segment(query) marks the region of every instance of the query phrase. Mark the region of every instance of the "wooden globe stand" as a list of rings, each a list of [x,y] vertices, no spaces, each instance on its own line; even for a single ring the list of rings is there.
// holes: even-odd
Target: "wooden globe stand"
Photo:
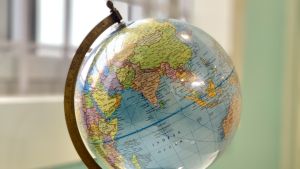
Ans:
[[[81,137],[77,124],[75,115],[74,100],[74,96],[77,78],[79,71],[81,65],[87,52],[88,52],[90,48],[97,38],[107,29],[111,26],[116,23],[120,23],[122,17],[111,1],[107,1],[107,5],[111,10],[111,14],[94,27],[88,34],[83,41],[77,50],[72,61],[67,77],[65,86],[64,99],[64,103],[65,117],[67,125],[68,130],[72,141],[77,152],[82,160],[88,168],[93,169],[102,169],[96,162],[90,154],[87,149]]]

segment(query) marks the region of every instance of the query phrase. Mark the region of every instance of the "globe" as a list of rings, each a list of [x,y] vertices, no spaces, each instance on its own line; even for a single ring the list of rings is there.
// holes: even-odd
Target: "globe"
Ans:
[[[240,89],[237,75],[232,63],[223,48],[211,37],[200,29],[182,21],[167,19],[146,19],[121,25],[100,41],[97,45],[85,58],[77,77],[74,102],[75,108],[76,120],[81,138],[90,154],[103,169],[204,169],[211,165],[223,152],[232,139],[239,123],[240,105]]]

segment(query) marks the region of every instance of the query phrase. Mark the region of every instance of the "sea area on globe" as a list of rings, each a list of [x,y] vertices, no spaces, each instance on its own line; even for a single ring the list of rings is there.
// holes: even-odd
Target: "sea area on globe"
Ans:
[[[92,52],[88,54],[82,64],[77,78],[74,102],[75,106],[76,121],[82,138],[91,155],[103,169],[204,169],[211,165],[230,143],[238,126],[240,117],[240,88],[238,78],[233,65],[223,48],[211,37],[200,29],[182,21],[166,19],[162,20],[156,19],[147,19],[129,23],[111,32],[109,36],[103,39]]]

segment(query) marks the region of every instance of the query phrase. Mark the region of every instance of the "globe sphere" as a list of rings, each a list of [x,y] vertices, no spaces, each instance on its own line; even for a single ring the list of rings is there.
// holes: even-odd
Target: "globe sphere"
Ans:
[[[126,24],[118,28],[100,42],[96,48],[87,56],[81,67],[77,78],[74,102],[77,123],[82,139],[90,153],[101,167],[106,169],[201,169],[209,167],[225,149],[232,139],[239,123],[240,105],[240,88],[236,72],[227,54],[217,42],[203,31],[182,21],[173,20],[146,19]]]

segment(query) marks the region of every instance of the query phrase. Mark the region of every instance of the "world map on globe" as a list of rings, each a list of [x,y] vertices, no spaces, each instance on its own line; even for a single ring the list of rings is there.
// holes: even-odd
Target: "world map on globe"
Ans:
[[[238,79],[234,68],[229,58],[223,49],[216,41],[203,31],[198,28],[181,21],[167,19],[163,20],[153,19],[146,19],[127,24],[113,32],[106,38],[86,57],[81,67],[77,78],[74,102],[77,125],[79,126],[81,136],[91,154],[102,168],[129,169],[199,169],[206,168],[212,164],[230,142],[239,123],[240,105],[240,89]]]

